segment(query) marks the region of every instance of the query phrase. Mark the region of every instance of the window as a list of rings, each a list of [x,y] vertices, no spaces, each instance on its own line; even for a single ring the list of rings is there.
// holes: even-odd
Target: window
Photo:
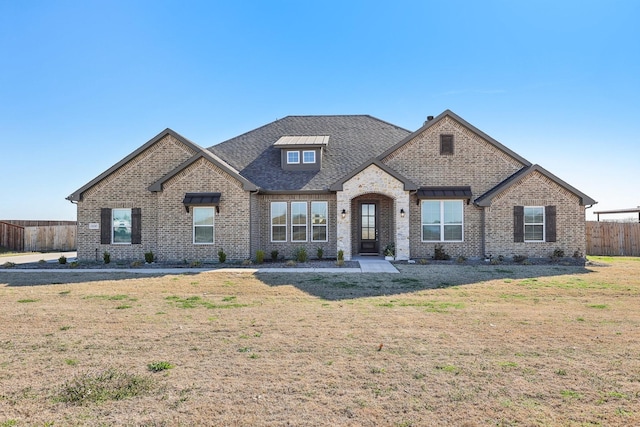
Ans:
[[[536,241],[540,242],[544,241],[545,217],[545,208],[541,206],[533,207],[524,206],[524,242],[531,242]]]
[[[214,244],[214,207],[193,207],[193,244]]]
[[[422,241],[463,241],[463,204],[461,200],[423,200],[421,205],[422,211]]]
[[[299,155],[299,151],[287,151],[287,163],[290,164],[299,164],[300,162]]]
[[[311,164],[316,163],[316,152],[314,151],[303,151],[303,163],[307,164]]]
[[[327,237],[328,235],[327,230],[328,202],[311,202],[311,207],[312,241],[317,242],[323,242],[328,240]]]
[[[454,144],[453,135],[440,135],[440,154],[443,155],[453,155],[454,153]]]
[[[307,240],[307,202],[291,202],[291,209],[292,225],[291,240],[295,242],[303,242]]]
[[[287,202],[271,202],[271,242],[285,242],[287,239]]]
[[[117,244],[130,244],[132,241],[132,218],[131,209],[112,209],[112,243]]]

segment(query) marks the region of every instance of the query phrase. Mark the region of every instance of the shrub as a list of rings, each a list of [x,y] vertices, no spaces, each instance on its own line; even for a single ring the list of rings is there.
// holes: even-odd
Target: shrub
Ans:
[[[392,243],[387,244],[384,250],[384,255],[387,256],[394,257],[395,255],[395,243],[392,242]]]
[[[527,258],[526,256],[522,255],[514,255],[513,257],[513,261],[519,263],[520,263],[524,262]]]
[[[134,268],[142,266],[142,262],[138,260],[131,262],[130,266]]]
[[[298,263],[294,260],[288,260],[285,264],[286,267],[295,267],[297,264]]]
[[[279,251],[277,250],[272,250],[271,253],[271,257],[272,261],[277,261],[279,253]]]
[[[155,259],[155,257],[152,251],[151,251],[144,253],[145,262],[149,264],[153,263]]]
[[[457,257],[456,261],[458,264],[462,264],[466,262],[467,260],[467,258],[461,255]]]
[[[58,260],[59,264],[66,264],[67,262],[67,258],[63,255],[61,256],[60,256]]]
[[[343,250],[339,250],[337,254],[337,260],[339,261],[343,261],[344,263],[344,252]]]
[[[563,258],[565,255],[564,251],[560,248],[556,248],[553,253],[551,257],[555,259],[559,258]]]
[[[1,266],[4,268],[11,268],[15,267],[16,264],[12,262],[6,262]]]
[[[437,260],[449,260],[451,256],[447,254],[444,249],[442,245],[436,245],[434,251],[434,259]]]
[[[417,262],[422,265],[426,265],[430,262],[427,259],[423,258],[422,258]]]
[[[218,259],[220,263],[224,263],[226,260],[227,256],[223,249],[220,249],[218,252]]]
[[[190,265],[191,268],[197,268],[201,267],[202,264],[201,261],[197,260],[195,260],[191,262]]]
[[[261,264],[264,262],[264,258],[265,254],[263,250],[257,250],[256,255],[256,263]]]
[[[242,265],[245,266],[252,265],[253,263],[250,259],[246,259],[242,261]]]
[[[318,259],[322,259],[323,257],[323,253],[324,255],[323,249],[322,247],[318,247],[317,250],[317,257]]]
[[[79,262],[78,261],[74,261],[70,263],[70,267],[73,268],[77,268],[79,266]]]
[[[103,254],[103,261],[105,264],[109,264],[111,261],[110,253],[108,251],[104,251]]]
[[[308,260],[308,256],[306,248],[302,247],[299,248],[294,251],[294,257],[296,261],[303,263],[307,261]]]

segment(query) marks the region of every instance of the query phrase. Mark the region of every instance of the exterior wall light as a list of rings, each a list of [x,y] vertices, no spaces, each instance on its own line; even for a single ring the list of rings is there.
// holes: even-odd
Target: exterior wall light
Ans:
[[[344,208],[341,213],[342,219],[345,219],[346,215],[346,211]]]
[[[400,214],[403,219],[405,216],[405,212],[403,208],[400,210]]]

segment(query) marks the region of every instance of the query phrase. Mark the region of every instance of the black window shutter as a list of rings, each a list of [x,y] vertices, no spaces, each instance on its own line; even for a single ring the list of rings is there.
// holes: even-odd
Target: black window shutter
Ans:
[[[111,213],[111,208],[102,208],[101,211],[100,240],[100,244],[111,244],[111,232],[112,228]]]
[[[514,242],[524,242],[524,206],[514,206],[513,214],[514,220]]]
[[[545,206],[545,242],[556,242],[557,238],[556,227],[556,206]]]
[[[141,208],[132,208],[132,227],[131,244],[141,244]]]
[[[453,135],[440,135],[440,154],[443,155],[453,155],[454,153],[453,140]]]

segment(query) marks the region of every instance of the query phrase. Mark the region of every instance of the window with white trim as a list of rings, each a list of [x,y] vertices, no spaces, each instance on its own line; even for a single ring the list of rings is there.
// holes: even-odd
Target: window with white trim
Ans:
[[[312,164],[316,163],[316,153],[313,149],[309,151],[303,151],[303,163],[306,164]]]
[[[422,228],[421,233],[423,242],[463,241],[463,200],[422,200],[421,207],[421,224]]]
[[[286,242],[287,238],[287,202],[271,202],[271,242]]]
[[[312,241],[317,242],[326,242],[328,239],[327,225],[328,211],[328,203],[324,200],[319,202],[311,202],[311,224]]]
[[[545,234],[545,207],[541,206],[524,206],[524,242],[543,242]]]
[[[215,235],[214,226],[215,207],[193,207],[193,244],[213,244]]]
[[[112,244],[132,244],[132,209],[112,209]]]
[[[287,151],[287,163],[290,164],[299,164],[300,162],[300,152],[298,151]]]
[[[296,242],[303,242],[307,241],[307,202],[291,202],[291,215],[292,219],[291,224],[291,241]]]

